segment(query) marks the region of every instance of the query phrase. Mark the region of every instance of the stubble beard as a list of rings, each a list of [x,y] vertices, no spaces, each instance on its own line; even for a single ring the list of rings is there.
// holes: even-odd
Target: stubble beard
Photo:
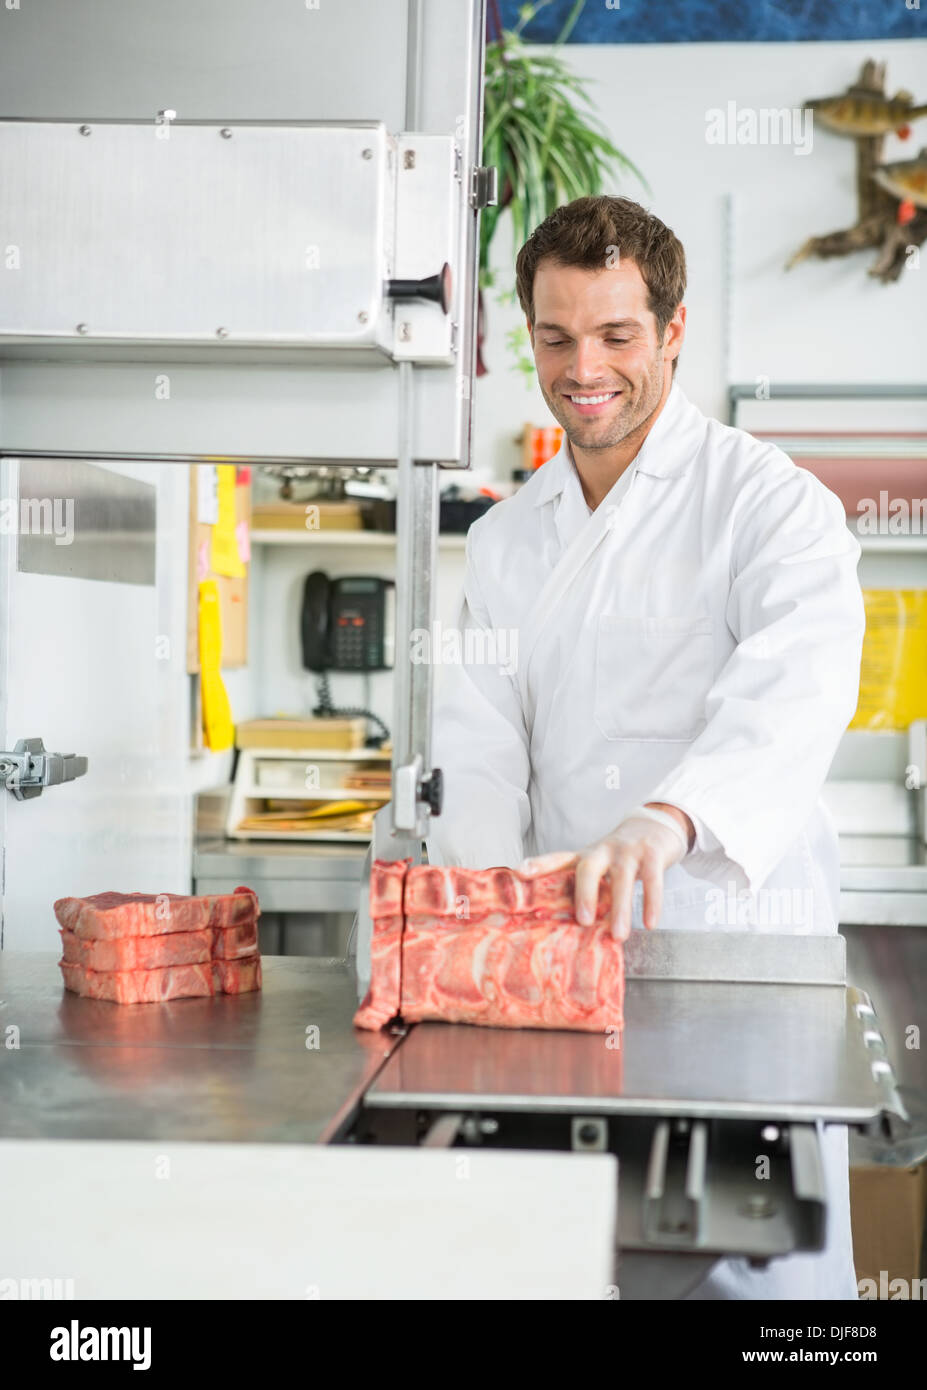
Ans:
[[[622,377],[619,389],[624,393],[618,406],[613,407],[609,415],[600,419],[581,420],[569,415],[570,408],[559,391],[552,398],[539,382],[540,389],[549,408],[571,444],[588,451],[611,448],[619,444],[648,420],[659,404],[663,389],[663,359],[659,357],[654,359],[651,370],[643,380],[641,393],[635,398],[631,394],[630,384]]]

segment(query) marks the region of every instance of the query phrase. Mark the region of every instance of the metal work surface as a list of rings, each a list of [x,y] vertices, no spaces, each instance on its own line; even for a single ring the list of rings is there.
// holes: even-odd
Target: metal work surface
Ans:
[[[625,944],[624,961],[627,978],[691,981],[843,985],[846,979],[846,945],[841,935],[796,935],[744,930],[726,931],[633,931]]]
[[[263,913],[356,912],[362,884],[367,847],[363,845],[231,841],[223,837],[199,839],[194,845],[193,864],[193,889],[196,894],[231,893],[238,884],[253,886],[258,893]]]
[[[47,1138],[323,1142],[337,1127],[394,1043],[388,1036],[353,1029],[351,1020],[356,1006],[354,976],[342,960],[263,957],[264,989],[248,994],[125,1006],[66,993],[54,954],[0,954],[0,1032],[16,1027],[19,1046],[0,1049],[0,1138]],[[318,1027],[318,1047],[307,1047],[307,1027]]]
[[[305,880],[306,904],[304,910],[313,910],[312,892],[314,882],[320,880],[343,879],[358,883],[362,880],[366,849],[366,845],[328,843],[313,845],[304,843],[228,841],[224,835],[197,839],[194,849],[193,876],[237,876],[274,877]]]
[[[537,1030],[501,1030],[433,1023],[417,1024],[365,1094],[365,1104],[378,1107],[411,1107],[621,1114],[863,1123],[896,1106],[892,1076],[866,996],[860,991],[835,985],[712,982],[630,978],[626,982],[625,1025],[620,1048],[601,1035]]]

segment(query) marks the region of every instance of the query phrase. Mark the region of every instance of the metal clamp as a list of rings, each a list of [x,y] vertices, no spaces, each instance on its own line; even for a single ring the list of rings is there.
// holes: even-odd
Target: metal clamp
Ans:
[[[477,210],[489,206],[496,206],[498,202],[498,170],[496,166],[472,166],[470,176],[470,206]]]
[[[654,1128],[647,1166],[643,1199],[643,1234],[646,1242],[664,1247],[698,1248],[702,1240],[706,1193],[706,1169],[708,1138],[707,1122],[700,1120],[692,1122],[677,1120],[674,1126],[676,1143],[685,1149],[682,1167],[670,1160],[670,1121],[661,1119]]]
[[[0,751],[0,782],[19,801],[40,796],[45,787],[71,781],[88,772],[88,758],[77,755],[46,752],[42,738],[19,739],[12,752]]]

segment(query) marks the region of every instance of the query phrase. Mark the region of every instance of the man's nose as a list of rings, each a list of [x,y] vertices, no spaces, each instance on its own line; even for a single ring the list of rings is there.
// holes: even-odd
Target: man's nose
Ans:
[[[606,355],[602,343],[594,340],[577,340],[571,354],[569,366],[569,373],[578,386],[603,384],[608,378]]]

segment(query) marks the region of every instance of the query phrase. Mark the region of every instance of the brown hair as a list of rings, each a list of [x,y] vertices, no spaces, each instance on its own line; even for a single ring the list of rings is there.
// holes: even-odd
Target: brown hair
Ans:
[[[603,195],[582,197],[557,208],[534,230],[516,257],[516,287],[519,301],[533,329],[535,320],[533,288],[536,268],[547,257],[562,265],[604,270],[616,247],[619,256],[636,264],[648,289],[648,308],[654,315],[660,340],[685,295],[686,267],[684,247],[672,231],[640,205],[624,197]],[[675,373],[678,357],[672,364]]]

